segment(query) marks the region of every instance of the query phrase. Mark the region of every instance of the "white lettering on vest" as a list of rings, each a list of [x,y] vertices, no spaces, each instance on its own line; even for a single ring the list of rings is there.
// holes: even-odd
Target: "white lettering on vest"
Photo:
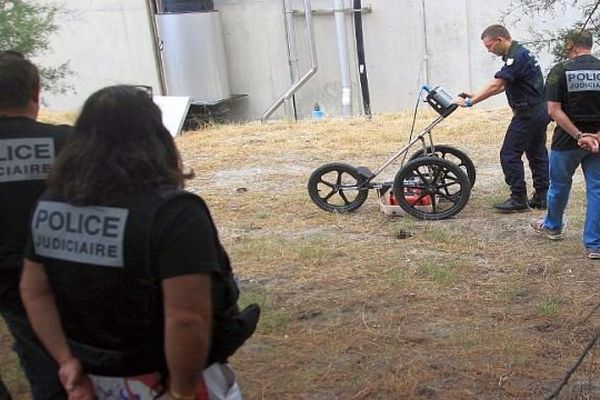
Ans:
[[[54,142],[52,138],[26,138],[24,139],[6,139],[0,140],[0,183],[5,182],[10,182],[34,180],[45,180],[55,157]]]
[[[76,207],[65,203],[48,201],[40,201],[34,213],[32,221],[32,233],[35,250],[38,255],[70,261],[103,266],[118,267],[124,267],[123,254],[123,242],[128,213],[127,209],[108,207]]]
[[[565,71],[567,83],[567,88],[568,92],[593,91],[600,91],[600,70],[581,70],[577,71]]]

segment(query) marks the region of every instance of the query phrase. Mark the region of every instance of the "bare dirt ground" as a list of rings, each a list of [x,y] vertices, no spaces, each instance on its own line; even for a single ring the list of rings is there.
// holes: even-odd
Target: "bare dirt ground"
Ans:
[[[214,126],[177,138],[186,167],[195,169],[196,177],[188,187],[208,202],[242,285],[244,303],[259,302],[264,311],[257,333],[232,359],[245,399],[544,399],[555,389],[600,327],[600,262],[586,259],[580,241],[586,203],[581,175],[577,174],[567,214],[568,228],[565,240],[551,243],[528,230],[529,221],[544,214],[538,211],[514,214],[496,214],[490,206],[508,195],[498,163],[498,148],[510,116],[506,110],[481,111],[459,110],[434,130],[435,143],[452,145],[467,152],[477,167],[478,178],[466,208],[454,218],[442,221],[421,221],[408,217],[386,217],[379,210],[375,192],[356,213],[337,215],[320,210],[309,199],[305,187],[311,171],[326,162],[338,161],[375,168],[407,142],[411,119],[409,114],[375,116],[371,122],[360,119]],[[562,391],[561,399],[600,399],[600,360],[595,347]],[[8,356],[4,333],[0,365],[15,364]],[[424,112],[417,121],[417,131],[434,116]],[[11,383],[23,394],[23,382],[17,377]],[[399,166],[395,165],[382,179],[392,179]],[[407,239],[398,239],[400,230],[412,233]]]

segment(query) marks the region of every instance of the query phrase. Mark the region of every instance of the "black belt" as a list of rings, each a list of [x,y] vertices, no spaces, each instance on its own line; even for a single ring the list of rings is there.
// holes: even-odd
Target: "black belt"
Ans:
[[[545,102],[530,103],[526,102],[521,102],[523,103],[514,103],[510,106],[513,111],[526,111],[530,109],[534,108],[543,104],[545,104]]]
[[[547,104],[544,102],[541,102],[532,104],[528,103],[516,103],[512,105],[511,106],[512,111],[514,116],[524,116],[529,115],[530,112],[538,107]]]
[[[76,358],[80,360],[87,372],[103,376],[134,376],[154,372],[167,370],[164,364],[164,354],[160,347],[155,348],[152,352],[145,349],[124,352],[99,348],[71,340],[67,341]]]

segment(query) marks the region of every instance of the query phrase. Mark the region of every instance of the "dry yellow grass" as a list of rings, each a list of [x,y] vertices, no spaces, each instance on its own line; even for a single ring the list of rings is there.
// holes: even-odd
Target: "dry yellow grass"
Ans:
[[[600,263],[585,259],[580,242],[585,200],[581,178],[578,174],[567,216],[569,228],[564,242],[550,243],[528,231],[528,222],[541,212],[503,215],[494,213],[490,205],[508,195],[496,157],[510,115],[507,110],[459,110],[433,131],[435,143],[452,145],[466,151],[477,166],[478,179],[466,208],[454,219],[430,222],[405,217],[389,218],[380,213],[374,192],[357,212],[339,216],[322,211],[310,202],[305,188],[310,172],[325,162],[340,161],[375,168],[407,142],[412,114],[376,115],[371,122],[361,119],[211,126],[200,131],[187,133],[176,140],[187,168],[193,168],[197,177],[189,183],[189,189],[202,195],[210,207],[242,284],[244,303],[259,302],[265,311],[255,336],[231,359],[246,399],[543,399],[558,383],[600,325],[600,312],[590,314],[599,300]],[[563,399],[600,398],[600,359],[592,352],[563,392]],[[417,132],[435,116],[426,112],[419,115]],[[397,239],[400,229],[413,233],[409,239]],[[395,165],[384,179],[394,176]]]
[[[45,110],[41,110],[38,119],[41,122],[53,124],[67,124],[72,125],[74,122],[76,117],[76,113],[72,112],[58,112]]]

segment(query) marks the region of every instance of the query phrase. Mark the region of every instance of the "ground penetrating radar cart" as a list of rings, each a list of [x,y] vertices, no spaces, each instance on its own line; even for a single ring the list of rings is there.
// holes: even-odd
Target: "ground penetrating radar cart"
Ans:
[[[363,205],[368,196],[369,190],[375,189],[383,204],[399,207],[408,214],[416,218],[426,220],[440,220],[449,218],[459,213],[467,203],[477,174],[473,162],[463,151],[448,145],[433,145],[432,129],[459,107],[452,102],[452,97],[440,86],[433,89],[423,86],[420,96],[423,91],[427,93],[425,100],[439,115],[411,141],[373,172],[364,166],[356,167],[343,163],[328,163],[321,166],[312,173],[308,182],[308,192],[311,199],[317,206],[326,211],[342,213],[355,211]],[[402,155],[404,158],[393,182],[375,182],[375,178],[385,169]],[[417,142],[421,142],[421,148],[413,154],[404,165],[404,160],[409,151]],[[413,128],[420,99],[418,99],[413,118]],[[381,208],[385,211],[391,208]]]

